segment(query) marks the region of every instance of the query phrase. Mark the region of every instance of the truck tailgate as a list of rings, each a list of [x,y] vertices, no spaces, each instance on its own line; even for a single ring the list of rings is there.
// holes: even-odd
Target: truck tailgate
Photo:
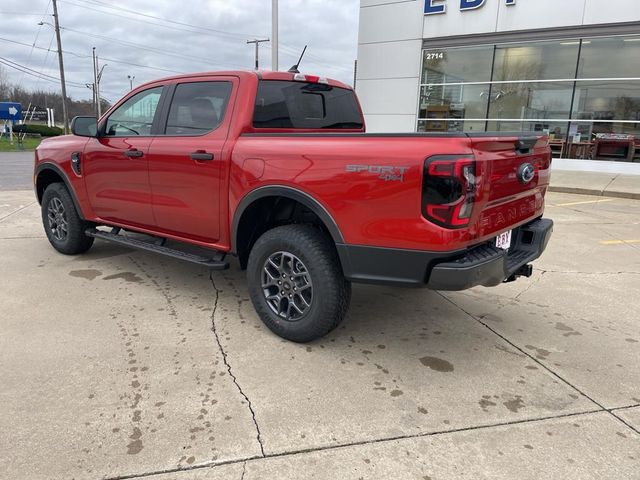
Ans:
[[[478,210],[476,219],[477,237],[484,237],[495,234],[502,230],[515,227],[539,215],[544,207],[544,196],[549,183],[550,175],[551,154],[546,136],[495,135],[484,136],[470,136],[472,150],[476,159],[479,190],[476,197]]]

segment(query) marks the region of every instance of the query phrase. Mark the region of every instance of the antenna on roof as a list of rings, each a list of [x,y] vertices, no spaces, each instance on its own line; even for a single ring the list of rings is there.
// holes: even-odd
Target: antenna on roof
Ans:
[[[298,69],[299,66],[302,60],[307,48],[307,46],[306,44],[299,59],[297,63],[291,67],[288,71],[290,73],[300,73]]]

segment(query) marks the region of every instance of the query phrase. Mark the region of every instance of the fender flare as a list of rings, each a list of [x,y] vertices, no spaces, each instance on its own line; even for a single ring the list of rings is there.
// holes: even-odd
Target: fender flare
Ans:
[[[260,187],[250,192],[243,197],[235,211],[232,224],[231,239],[231,250],[237,253],[237,236],[239,224],[242,217],[247,208],[256,201],[262,198],[273,196],[284,197],[299,202],[318,216],[327,228],[335,244],[344,244],[344,239],[336,222],[324,206],[312,196],[305,192],[291,187],[278,185]]]
[[[78,201],[74,190],[65,172],[56,164],[49,162],[44,162],[37,166],[35,173],[35,183],[34,187],[36,191],[36,196],[39,203],[41,203],[41,199],[37,191],[37,183],[39,175],[44,171],[49,170],[55,172],[63,181],[71,197],[79,217],[83,220],[85,220],[82,210]]]

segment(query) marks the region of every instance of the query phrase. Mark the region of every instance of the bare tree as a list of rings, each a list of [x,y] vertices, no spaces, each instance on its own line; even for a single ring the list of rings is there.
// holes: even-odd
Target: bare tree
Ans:
[[[11,87],[9,83],[8,74],[0,64],[0,101],[4,101],[9,100],[10,89]]]
[[[7,101],[16,102],[22,104],[24,111],[29,105],[41,108],[52,108],[57,112],[62,112],[62,97],[59,93],[45,90],[28,90],[23,87],[10,82],[7,72],[0,65],[0,101]],[[92,102],[89,100],[73,100],[68,97],[67,102],[70,119],[77,115],[93,115],[93,110]],[[106,111],[111,105],[103,99],[102,104],[103,111]]]

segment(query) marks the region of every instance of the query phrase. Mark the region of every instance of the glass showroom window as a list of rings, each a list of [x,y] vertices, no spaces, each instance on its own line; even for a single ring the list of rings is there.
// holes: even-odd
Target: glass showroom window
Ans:
[[[571,157],[640,161],[640,61],[640,36],[620,36],[611,38],[572,39],[427,50],[423,51],[423,66],[418,113],[418,131],[536,131],[549,133],[556,154]],[[626,155],[601,153],[598,144],[614,140],[627,143]],[[608,138],[616,135],[628,135],[629,138]]]
[[[590,158],[603,160],[640,161],[640,64],[637,60],[640,56],[640,36],[623,36],[611,38],[592,38],[583,40],[573,103],[571,133],[580,133],[580,140],[587,140],[591,145]]]
[[[493,81],[550,80],[572,79],[575,77],[580,40],[568,40],[567,41],[539,42],[534,43],[497,45],[495,55]]]
[[[562,82],[554,82],[534,83],[530,82],[504,83],[494,84],[491,93],[489,112],[488,129],[500,131],[509,130],[550,130],[544,125],[559,120],[566,120],[563,125],[558,125],[553,129],[560,128],[562,133],[566,133],[566,127],[569,122],[574,84],[571,80]]]
[[[418,131],[484,131],[488,104],[488,92],[490,83],[494,49],[492,46],[470,47],[425,51],[423,55],[423,65],[422,84],[420,92]],[[475,122],[464,121],[466,118],[483,119]]]

